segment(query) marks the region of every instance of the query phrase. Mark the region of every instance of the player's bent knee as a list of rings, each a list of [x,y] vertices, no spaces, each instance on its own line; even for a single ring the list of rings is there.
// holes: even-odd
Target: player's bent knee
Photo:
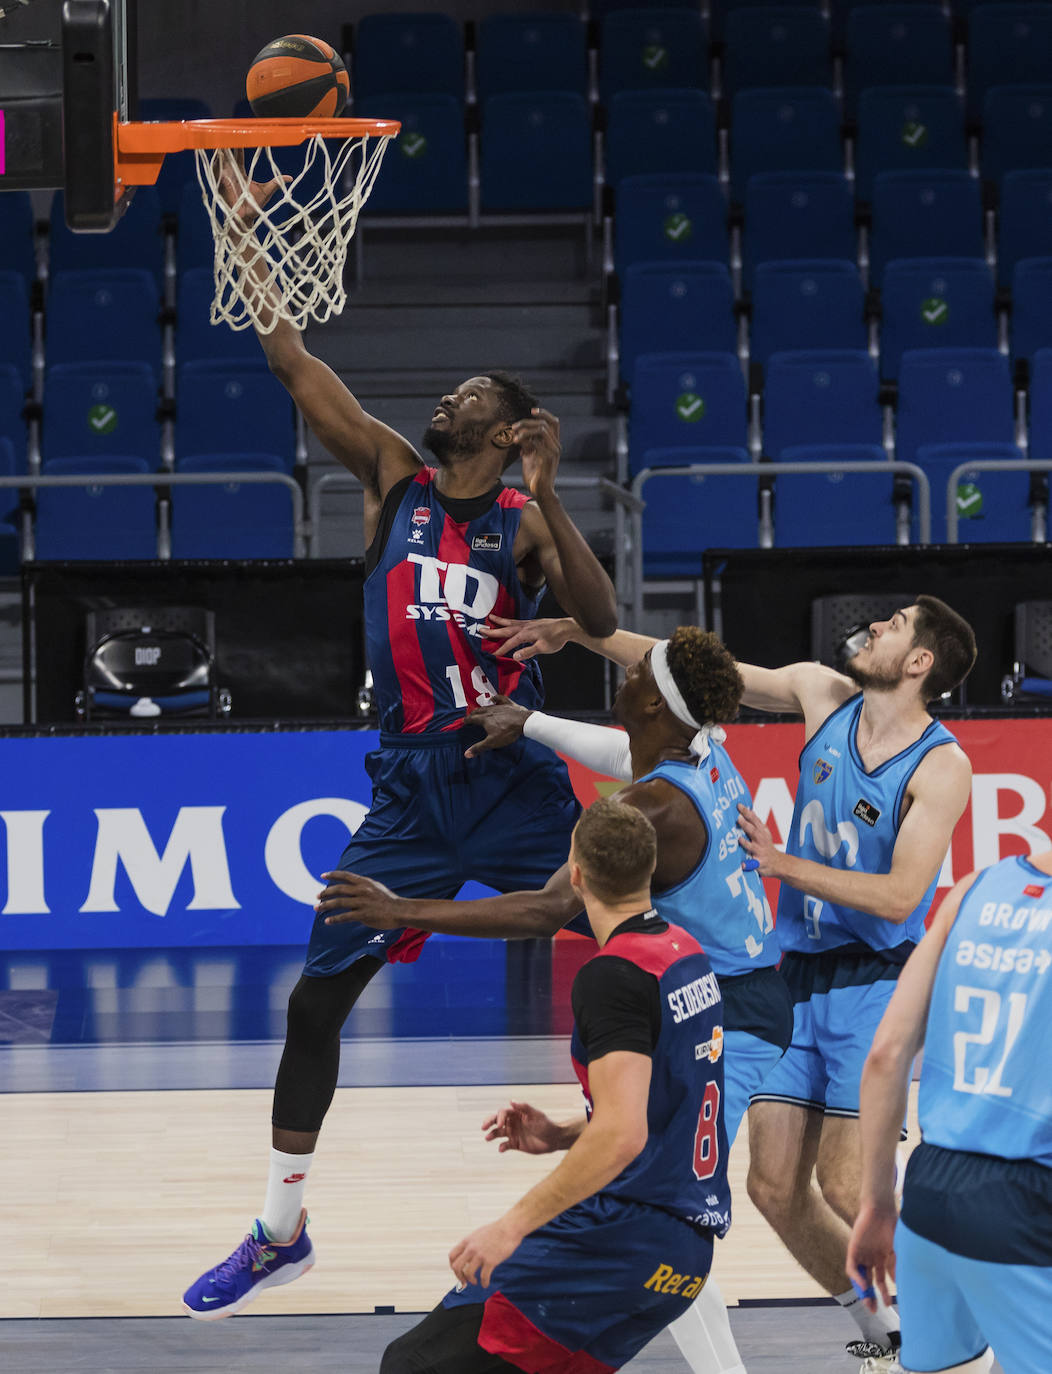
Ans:
[[[785,1178],[779,1178],[768,1173],[761,1167],[751,1164],[747,1177],[747,1191],[750,1199],[763,1216],[774,1226],[780,1220],[788,1220],[794,1211],[792,1190]]]
[[[413,1340],[414,1332],[410,1331],[393,1341],[385,1350],[382,1357],[379,1374],[426,1374],[427,1366],[422,1361],[422,1357],[414,1360],[413,1356],[418,1343]]]

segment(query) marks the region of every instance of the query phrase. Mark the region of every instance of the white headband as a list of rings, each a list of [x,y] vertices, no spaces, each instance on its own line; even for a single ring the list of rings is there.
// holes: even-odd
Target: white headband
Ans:
[[[656,642],[651,650],[650,663],[655,682],[670,711],[683,723],[694,728],[696,732],[688,747],[701,761],[707,757],[710,751],[710,739],[722,744],[727,734],[719,725],[699,723],[690,712],[674,680],[667,661],[668,639]]]

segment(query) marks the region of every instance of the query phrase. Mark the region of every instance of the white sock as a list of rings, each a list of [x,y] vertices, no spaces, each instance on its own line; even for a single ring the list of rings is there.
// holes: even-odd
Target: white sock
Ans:
[[[279,1243],[290,1241],[298,1226],[305,1189],[305,1183],[313,1158],[313,1154],[288,1154],[272,1148],[270,1152],[270,1167],[264,1207],[260,1219],[270,1239]]]
[[[668,1327],[681,1353],[694,1374],[747,1374],[731,1331],[727,1310],[720,1291],[710,1277],[691,1307]]]
[[[844,1293],[836,1296],[836,1300],[853,1318],[866,1340],[886,1347],[890,1346],[889,1336],[892,1332],[899,1333],[900,1322],[897,1310],[887,1307],[878,1291],[876,1295],[877,1311],[871,1314],[855,1291],[851,1289]]]

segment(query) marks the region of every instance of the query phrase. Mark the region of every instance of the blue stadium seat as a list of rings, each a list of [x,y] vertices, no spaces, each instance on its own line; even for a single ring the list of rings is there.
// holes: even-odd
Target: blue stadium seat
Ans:
[[[885,378],[895,378],[903,352],[910,349],[996,348],[997,326],[994,308],[994,284],[992,272],[984,260],[956,258],[900,259],[890,262],[883,273],[882,288],[881,371]]]
[[[150,186],[137,188],[126,211],[109,233],[74,233],[67,228],[65,222],[64,193],[60,190],[55,192],[52,202],[49,244],[49,269],[52,276],[64,271],[141,269],[150,272],[159,284],[164,264],[160,198],[156,190]]]
[[[978,180],[964,171],[934,171],[882,172],[875,179],[872,207],[873,220],[870,244],[870,271],[876,280],[889,261],[896,258],[953,257],[982,258],[985,250],[981,188]]]
[[[1052,347],[1035,352],[1031,361],[1029,390],[1030,408],[1030,456],[1035,459],[1052,460]]]
[[[0,489],[0,566],[4,566],[4,552],[3,545],[6,535],[5,527],[10,521],[12,525],[17,518],[19,502],[17,489]],[[23,470],[16,457],[14,445],[10,439],[0,434],[0,477],[13,477],[23,475]]]
[[[642,518],[644,575],[651,578],[700,577],[701,556],[706,549],[756,547],[758,543],[758,479],[765,474],[742,447],[716,447],[712,448],[652,449],[643,454],[639,469],[712,463],[740,463],[744,472],[752,475],[739,477],[724,475],[656,476],[649,479],[641,492],[646,505]]]
[[[543,91],[492,95],[482,108],[481,151],[481,209],[487,213],[534,211],[549,212],[585,211],[591,208],[594,195],[591,117],[586,97],[575,92]]]
[[[81,560],[152,559],[156,557],[156,526],[155,493],[153,486],[82,486],[38,489],[36,497],[36,557],[40,560]],[[92,458],[72,457],[51,460],[42,466],[42,475],[62,476],[148,473],[151,469],[145,458],[100,455]]]
[[[842,49],[846,40],[847,26],[848,17],[853,10],[863,5],[871,5],[875,0],[831,0],[831,13],[832,29],[834,46],[838,49]],[[943,7],[943,0],[919,0],[920,3],[933,4]]]
[[[674,89],[708,90],[709,81],[708,34],[699,12],[681,8],[660,6],[618,10],[606,15],[601,22],[599,53],[599,98],[606,105],[616,93],[628,91],[660,91]]]
[[[1013,171],[1007,174],[1002,183],[998,215],[998,281],[1003,286],[1010,285],[1016,264],[1022,259],[1042,256],[1050,251],[1052,243],[1052,168]]]
[[[870,87],[862,91],[859,99],[857,139],[855,149],[856,195],[865,202],[872,197],[874,177],[881,172],[933,169],[967,169],[968,161],[962,100],[953,87],[913,86],[909,87]]]
[[[890,545],[896,542],[897,531],[893,473],[878,471],[888,458],[881,445],[842,444],[794,445],[783,450],[783,462],[873,462],[874,473],[847,472],[837,469],[817,474],[778,474],[775,464],[774,533],[776,547],[857,546],[875,544]]]
[[[982,470],[962,473],[957,480],[958,543],[1019,542],[1031,540],[1030,473],[1023,471]],[[919,446],[915,460],[925,471],[931,484],[932,506],[932,543],[945,542],[947,537],[946,518],[947,485],[954,470],[962,463],[983,460],[1018,460],[1026,456],[1012,443],[957,442]]]
[[[845,109],[852,115],[857,108],[859,93],[868,86],[953,85],[954,79],[952,28],[950,18],[934,5],[878,3],[860,6],[851,10],[847,17],[845,51]]]
[[[1014,268],[1012,283],[1011,349],[1014,359],[1029,359],[1040,349],[1052,347],[1052,256],[1022,259]]]
[[[294,548],[291,494],[281,485],[232,483],[220,485],[180,485],[172,487],[172,558],[291,558]],[[177,462],[177,472],[285,472],[285,465],[280,456],[264,453],[194,455]]]
[[[764,366],[772,353],[795,349],[865,349],[867,342],[864,292],[859,271],[853,262],[808,259],[764,263],[755,270],[750,338],[750,361]]]
[[[567,91],[586,96],[588,88],[587,29],[578,14],[554,11],[536,11],[519,14],[490,14],[481,19],[478,26],[476,58],[476,91],[480,104],[492,95],[520,91]]]
[[[729,270],[724,264],[690,262],[673,264],[640,263],[628,267],[623,280],[620,319],[620,369],[622,381],[628,382],[640,354],[665,352],[735,352],[737,345],[737,324],[734,313],[734,293]]]
[[[765,8],[770,7],[772,0],[708,0],[710,30],[713,43],[724,42],[726,37],[727,22],[731,14],[740,9],[760,6]],[[796,5],[805,5],[810,8],[826,8],[819,0],[793,0]]]
[[[177,264],[180,275],[194,268],[211,268],[214,260],[214,241],[210,218],[204,207],[199,186],[195,178],[182,186],[177,215],[177,235],[176,240]]]
[[[213,272],[207,268],[196,268],[184,272],[179,279],[177,301],[176,358],[180,364],[206,359],[264,361],[264,355],[254,330],[250,328],[236,331],[223,323],[211,325],[210,310],[214,292]]]
[[[1014,395],[1008,359],[993,349],[914,349],[903,354],[899,376],[896,435],[896,458],[917,463],[920,448],[933,444],[971,442],[1012,444],[1014,440]],[[932,541],[945,541],[944,502],[939,501],[937,489],[932,492]]]
[[[993,87],[1046,81],[1050,73],[1050,55],[1052,51],[1052,7],[1045,3],[988,3],[975,5],[968,17],[968,64],[967,83],[969,116],[975,120],[981,116],[986,92]]]
[[[293,407],[288,392],[264,364],[253,364],[202,361],[187,363],[179,369],[176,396],[175,449],[177,460],[204,452],[213,454],[264,451],[279,456],[290,474],[294,466],[296,437]]]
[[[692,89],[661,92],[634,91],[617,93],[609,102],[606,137],[605,182],[617,188],[625,177],[646,173],[715,173],[717,169],[715,116],[712,103],[704,93]]]
[[[31,378],[32,346],[29,295],[24,277],[18,271],[0,271],[0,365],[16,367],[22,379],[24,391],[29,389]]]
[[[28,283],[36,277],[34,235],[34,215],[30,193],[22,189],[0,193],[0,271],[17,271]]]
[[[614,222],[614,268],[620,275],[630,263],[642,261],[672,261],[695,260],[727,262],[729,255],[726,198],[716,176],[703,174],[694,175],[642,174],[623,179],[617,189]]]
[[[355,94],[356,113],[360,113],[359,103],[383,92],[445,93],[463,101],[465,93],[463,37],[459,23],[449,15],[438,13],[391,13],[365,15],[355,26],[352,90]]]
[[[882,411],[879,402],[879,379],[875,360],[865,350],[810,350],[774,353],[767,361],[763,399],[763,452],[774,460],[784,458],[789,447],[800,445],[880,445],[883,433]]]
[[[999,183],[1006,173],[1018,169],[1052,167],[1052,84],[992,87],[984,99],[982,129],[982,174],[986,180]]]
[[[743,257],[745,289],[751,291],[755,266],[762,262],[804,258],[830,258],[853,261],[857,256],[854,201],[848,179],[840,172],[771,172],[750,177],[746,190]]]
[[[445,92],[421,93],[398,91],[356,101],[356,113],[362,117],[389,117],[401,121],[402,131],[385,152],[384,163],[363,213],[367,215],[465,214],[468,208],[467,157],[463,101]]]
[[[42,456],[45,461],[69,457],[134,456],[146,460],[152,469],[160,466],[160,430],[158,422],[158,388],[155,374],[150,364],[134,362],[56,364],[47,370],[44,389],[42,428]]]
[[[757,87],[813,86],[831,85],[832,80],[829,24],[824,14],[814,6],[793,4],[735,8],[728,14],[726,24],[726,48],[723,71],[723,94],[730,99],[740,90]]]
[[[731,131],[731,177],[732,197],[739,203],[743,201],[749,178],[760,172],[783,171],[842,171],[844,166],[839,105],[831,90],[819,87],[756,88],[742,91],[734,98]]]
[[[26,402],[26,389],[19,370],[12,365],[0,363],[0,436],[10,443],[14,452],[16,471],[20,474],[26,470],[26,450],[27,434],[24,413]]]
[[[638,359],[631,379],[631,407],[629,421],[629,467],[633,473],[644,467],[643,454],[654,448],[703,448],[722,447],[747,448],[745,385],[738,357],[729,353],[645,354]]]
[[[142,269],[116,269],[62,272],[53,277],[47,303],[46,357],[49,366],[59,362],[144,360],[156,368],[160,365],[161,341],[158,286],[154,275]]]

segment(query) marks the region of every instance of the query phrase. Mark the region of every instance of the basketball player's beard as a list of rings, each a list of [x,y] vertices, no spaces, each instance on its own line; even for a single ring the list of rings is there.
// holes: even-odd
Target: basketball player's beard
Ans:
[[[844,673],[864,690],[880,692],[890,692],[898,686],[902,679],[902,668],[907,655],[903,654],[896,664],[868,669],[858,666],[857,657],[848,660],[843,669]]]
[[[427,428],[422,440],[422,446],[435,457],[440,466],[447,466],[459,460],[473,457],[482,450],[489,425],[481,422],[466,422],[456,430],[441,428],[432,425]]]

